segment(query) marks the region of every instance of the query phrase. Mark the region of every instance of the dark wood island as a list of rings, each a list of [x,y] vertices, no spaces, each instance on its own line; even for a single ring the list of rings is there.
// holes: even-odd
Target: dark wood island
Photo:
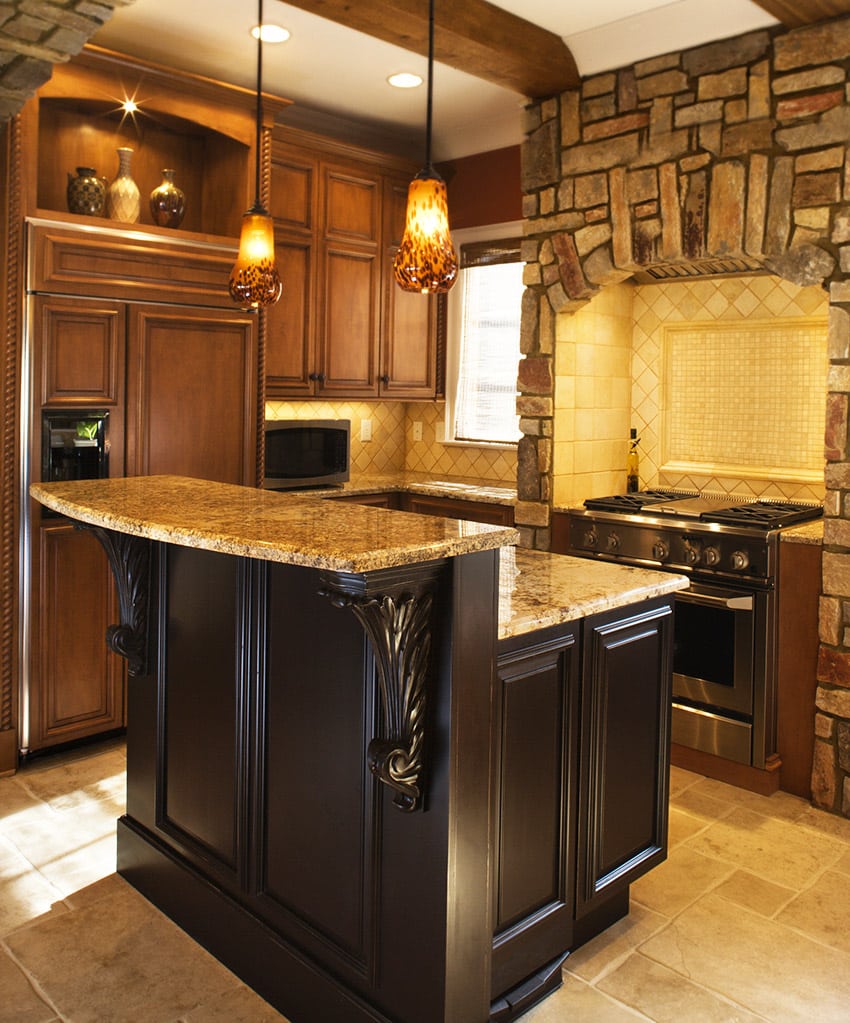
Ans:
[[[560,966],[568,952],[628,911],[628,883],[665,856],[672,592],[687,583],[679,577],[514,550],[515,530],[175,477],[139,477],[32,486],[32,496],[93,531],[107,551],[120,592],[121,622],[109,630],[108,643],[128,659],[127,811],[118,824],[118,870],[126,879],[295,1023],[481,1023],[514,1019],[560,983]],[[582,597],[566,603],[562,593],[571,580],[584,580]]]

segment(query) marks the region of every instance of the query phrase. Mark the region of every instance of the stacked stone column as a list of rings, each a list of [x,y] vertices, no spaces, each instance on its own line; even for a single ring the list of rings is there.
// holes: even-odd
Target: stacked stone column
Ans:
[[[800,286],[818,285],[828,289],[831,300],[826,438],[824,593],[821,603],[815,761],[812,793],[817,804],[850,817],[850,453],[847,446],[850,386],[850,17],[788,32],[753,32],[739,38],[666,55],[584,80],[581,88],[527,108],[523,157],[525,293],[522,314],[522,357],[518,378],[522,439],[519,446],[517,523],[525,545],[545,549],[550,541],[554,415],[554,353],[556,316],[576,311],[605,286],[642,271],[663,276],[677,265],[708,273],[766,269]]]

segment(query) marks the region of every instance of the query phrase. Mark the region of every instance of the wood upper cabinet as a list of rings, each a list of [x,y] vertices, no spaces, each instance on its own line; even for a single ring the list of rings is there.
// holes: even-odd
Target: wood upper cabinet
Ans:
[[[178,474],[252,486],[256,484],[256,396],[257,392],[256,317],[234,310],[204,310],[178,307],[135,305],[128,310],[126,468],[128,475]]]
[[[386,173],[386,158],[295,132],[301,143],[275,143],[272,154],[270,210],[276,223],[276,247],[283,284],[282,300],[267,313],[266,380],[268,397],[386,398],[433,398],[435,394],[435,326],[429,297],[401,293],[392,277],[392,259],[403,228],[408,177]]]
[[[98,406],[114,407],[123,401],[124,354],[124,310],[121,303],[110,301],[94,301],[48,296],[36,296],[31,304],[33,344],[40,353],[40,403],[44,406],[75,407]]]

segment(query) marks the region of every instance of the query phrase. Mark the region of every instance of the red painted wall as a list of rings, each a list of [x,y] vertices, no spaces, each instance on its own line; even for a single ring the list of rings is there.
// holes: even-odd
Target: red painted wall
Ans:
[[[517,145],[505,148],[477,154],[440,164],[438,170],[447,182],[450,223],[452,230],[522,219],[522,204],[520,158],[520,147]]]

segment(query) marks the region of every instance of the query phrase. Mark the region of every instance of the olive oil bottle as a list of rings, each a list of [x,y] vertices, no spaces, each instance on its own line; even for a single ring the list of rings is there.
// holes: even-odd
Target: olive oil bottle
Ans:
[[[639,456],[637,448],[640,441],[635,428],[631,428],[630,433],[630,446],[627,458],[627,493],[634,493],[638,492],[640,488],[639,473]]]

